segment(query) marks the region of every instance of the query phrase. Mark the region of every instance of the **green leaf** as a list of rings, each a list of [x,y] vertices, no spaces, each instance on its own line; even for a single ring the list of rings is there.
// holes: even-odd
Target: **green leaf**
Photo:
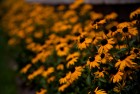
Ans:
[[[91,79],[90,75],[88,75],[86,81],[86,82],[90,87],[91,83]]]
[[[106,83],[107,82],[106,79],[102,78],[99,78],[100,81]]]

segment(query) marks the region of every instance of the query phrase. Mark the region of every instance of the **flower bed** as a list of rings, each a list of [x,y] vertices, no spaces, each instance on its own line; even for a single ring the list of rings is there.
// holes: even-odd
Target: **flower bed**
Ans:
[[[67,5],[52,6],[48,5],[32,4],[27,4],[21,0],[19,1],[13,1],[9,11],[3,16],[2,21],[2,25],[9,39],[8,44],[14,48],[18,51],[18,55],[16,57],[19,67],[19,73],[22,78],[26,81],[26,85],[35,89],[37,94],[102,94],[116,94],[121,93],[126,94],[136,86],[137,86],[139,81],[140,55],[139,42],[140,44],[140,9],[137,9],[130,14],[130,22],[118,22],[117,20],[118,14],[114,12],[106,15],[99,13],[95,12],[93,6],[89,4],[84,4],[83,0],[76,0],[73,4]]]

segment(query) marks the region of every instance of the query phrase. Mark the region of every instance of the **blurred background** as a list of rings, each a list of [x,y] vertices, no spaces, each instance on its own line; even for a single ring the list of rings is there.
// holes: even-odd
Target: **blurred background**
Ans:
[[[23,88],[23,83],[18,76],[16,70],[18,66],[16,64],[14,57],[18,52],[16,54],[13,50],[13,48],[9,47],[7,43],[8,39],[6,36],[5,31],[4,33],[0,25],[0,94],[35,94],[35,92],[27,88],[29,87]],[[105,13],[103,14],[107,14],[113,11],[117,12],[119,15],[120,16],[118,20],[121,22],[122,21],[127,21],[129,17],[128,15],[133,11],[139,7],[140,7],[140,0],[85,0],[86,3],[93,4],[94,8],[95,11]],[[26,0],[24,1],[30,4],[33,3],[40,3],[44,5],[45,4],[50,4],[55,6],[61,4],[69,4],[73,2],[75,0]],[[6,9],[1,8],[0,11],[0,21],[7,11]],[[1,0],[0,2],[0,6],[2,6],[3,2],[6,2],[10,0]],[[17,1],[19,0],[14,0]],[[8,6],[11,7],[13,6]]]

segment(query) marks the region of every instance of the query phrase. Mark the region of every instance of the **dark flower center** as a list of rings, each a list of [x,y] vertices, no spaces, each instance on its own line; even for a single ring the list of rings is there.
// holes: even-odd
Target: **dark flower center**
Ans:
[[[92,62],[96,59],[94,57],[90,57],[89,60],[91,62]]]
[[[138,49],[134,49],[134,53],[137,53],[135,54],[139,53],[139,50]]]
[[[73,59],[71,58],[69,59],[67,60],[70,61]]]
[[[114,32],[118,29],[116,28],[118,27],[114,26],[112,28],[111,26],[111,31]]]
[[[120,59],[121,61],[125,59],[127,56],[128,55],[124,55],[120,57]]]
[[[80,43],[83,43],[85,40],[85,38],[80,38]]]
[[[125,33],[128,32],[128,27],[125,27],[121,30]]]
[[[77,32],[76,31],[75,36],[79,36],[80,34],[81,33]]]
[[[101,41],[101,43],[103,46],[107,44],[109,42],[105,39]]]
[[[110,33],[109,32],[109,31],[105,29],[104,32],[106,34]]]
[[[70,67],[70,71],[73,73],[75,70],[76,69],[72,67],[71,69]]]
[[[136,41],[135,40],[133,44],[137,46],[139,43],[140,45],[140,42]]]
[[[56,43],[58,44],[62,43],[60,42],[60,41]]]
[[[60,64],[65,64],[65,62],[61,61]]]
[[[74,41],[70,40],[66,43],[70,44]]]
[[[50,45],[53,45],[53,43],[50,43]]]
[[[102,60],[105,56],[105,54],[103,52],[101,55]]]
[[[101,68],[100,67],[99,72],[102,72],[103,70],[103,68]]]
[[[137,19],[136,24],[139,28],[140,26],[140,21],[138,20]]]
[[[114,68],[111,68],[110,71],[111,74],[115,75],[117,72],[118,71]]]
[[[95,37],[93,37],[92,39],[94,42],[95,38]]]
[[[140,20],[140,14],[135,14],[132,19],[135,20]]]
[[[99,20],[101,19],[98,19],[94,20],[94,23],[101,21]]]
[[[124,69],[126,71],[130,70],[130,68],[126,66]]]
[[[59,49],[62,51],[64,51],[64,48],[62,47]]]

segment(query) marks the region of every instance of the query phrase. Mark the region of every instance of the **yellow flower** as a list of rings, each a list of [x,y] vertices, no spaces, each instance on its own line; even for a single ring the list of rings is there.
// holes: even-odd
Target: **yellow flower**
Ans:
[[[46,94],[47,92],[47,90],[46,89],[42,89],[39,91],[35,93],[38,94]]]
[[[90,36],[92,40],[91,44],[96,45],[98,45],[96,44],[100,41],[99,40],[103,39],[97,35],[96,34],[93,30],[91,33],[90,31],[89,38]]]
[[[68,7],[71,9],[75,9],[79,7],[80,5],[84,3],[84,0],[75,0],[75,2]]]
[[[98,53],[101,53],[106,52],[104,53],[108,52],[111,48],[113,48],[112,44],[115,44],[114,39],[112,38],[108,39],[102,39],[101,41],[101,45],[98,50]]]
[[[69,49],[66,43],[62,43],[56,46],[57,55],[60,56],[66,56],[68,54],[69,50]]]
[[[63,11],[66,7],[63,5],[61,5],[56,8],[60,11]]]
[[[71,77],[72,78],[71,74],[72,76],[72,73],[70,72],[68,72],[65,77],[61,78],[59,81],[60,84],[69,83],[73,82],[72,81]]]
[[[103,89],[98,89],[98,86],[94,91],[95,94],[107,94],[106,91],[102,90]]]
[[[99,27],[107,22],[106,19],[102,19],[102,20],[96,21],[96,23],[95,22],[94,23],[92,23],[93,29],[99,29]],[[94,24],[95,23],[95,24]]]
[[[112,75],[111,80],[112,82],[113,80],[113,84],[114,83],[118,82],[122,80],[122,77],[124,73],[120,71],[119,70],[116,74]]]
[[[117,63],[115,65],[116,68],[120,68],[118,69],[123,71],[125,67],[127,67],[131,68],[135,66],[137,64],[131,60],[135,58],[135,56],[133,55],[124,55],[122,56],[121,56]]]
[[[27,64],[26,66],[22,68],[20,72],[22,73],[26,73],[31,66],[31,64]]]
[[[93,11],[94,12],[90,12],[90,18],[94,21],[94,25],[97,21],[98,20],[99,20],[103,18],[103,14],[99,13],[97,13]]]
[[[92,39],[83,37],[81,37],[78,39],[78,43],[77,44],[79,49],[81,50],[87,48],[92,41]]]
[[[120,90],[123,90],[125,86],[125,82],[123,80],[122,84],[120,83],[119,83],[113,88],[113,92],[114,91],[118,93],[122,91]]]
[[[67,60],[68,60],[75,57],[79,57],[80,55],[80,53],[78,52],[74,52],[73,54],[69,54],[66,59]]]
[[[8,45],[13,46],[17,44],[18,42],[19,41],[14,38],[12,38],[8,40]]]
[[[42,72],[42,76],[45,77],[49,76],[49,75],[55,71],[53,67],[49,67],[48,69]]]
[[[105,16],[105,19],[109,20],[113,20],[117,18],[118,14],[117,16],[117,13],[113,12]]]
[[[72,78],[74,82],[76,80],[82,75],[83,68],[80,66],[76,67],[75,66],[75,70],[72,74]]]
[[[31,80],[35,77],[39,75],[44,71],[44,67],[42,66],[40,67],[31,74],[28,75],[28,79]]]
[[[96,78],[104,77],[105,72],[107,75],[107,71],[106,73],[105,68],[99,68],[98,71],[97,71],[94,73]]]
[[[64,70],[64,65],[63,64],[59,64],[57,67],[57,70]]]
[[[133,27],[133,24],[130,22],[121,22],[123,23],[119,23],[117,27],[118,27],[118,32],[119,32],[125,36],[130,36],[128,35],[133,36],[134,36],[138,34],[138,32],[137,28]]]
[[[133,49],[129,52],[133,55],[135,55],[135,57],[140,58],[140,49],[138,48],[131,48]]]
[[[54,81],[56,77],[54,76],[52,76],[48,78],[47,81],[49,83]]]
[[[103,63],[101,64],[106,64],[107,61],[111,61],[113,59],[109,53],[101,53],[96,56],[98,60],[98,62]]]
[[[130,14],[130,19],[135,20],[137,20],[137,18],[140,13],[140,8],[137,9]]]
[[[124,27],[118,30],[121,30],[117,32],[121,32],[123,35],[127,36],[132,35],[130,36],[135,36],[139,33],[138,32],[137,28],[131,27]]]
[[[89,57],[88,62],[87,60],[87,65],[89,65],[90,69],[97,67],[99,67],[99,62],[98,64],[99,61],[96,56],[94,57]]]
[[[35,38],[41,38],[43,36],[43,32],[41,31],[37,31],[39,32],[35,32],[34,35]]]
[[[68,59],[67,68],[71,67],[70,66],[70,65],[74,65],[75,63],[76,61],[77,63],[78,57],[75,57],[73,58]]]
[[[77,62],[77,58],[78,59],[80,54],[77,52],[74,53],[69,55],[68,55],[66,59],[68,61],[67,66],[68,69],[70,65],[74,65],[75,62]]]
[[[71,84],[64,84],[58,88],[58,91],[63,92],[65,89],[66,88]]]
[[[65,77],[61,78],[59,81],[60,84],[71,84],[76,80],[80,77],[78,76],[81,76],[83,69],[81,66],[77,66],[79,67],[75,67],[75,71],[73,72],[68,72]]]
[[[86,4],[81,8],[80,13],[80,15],[83,15],[81,16],[86,15],[87,12],[92,9],[92,5],[90,4]]]

